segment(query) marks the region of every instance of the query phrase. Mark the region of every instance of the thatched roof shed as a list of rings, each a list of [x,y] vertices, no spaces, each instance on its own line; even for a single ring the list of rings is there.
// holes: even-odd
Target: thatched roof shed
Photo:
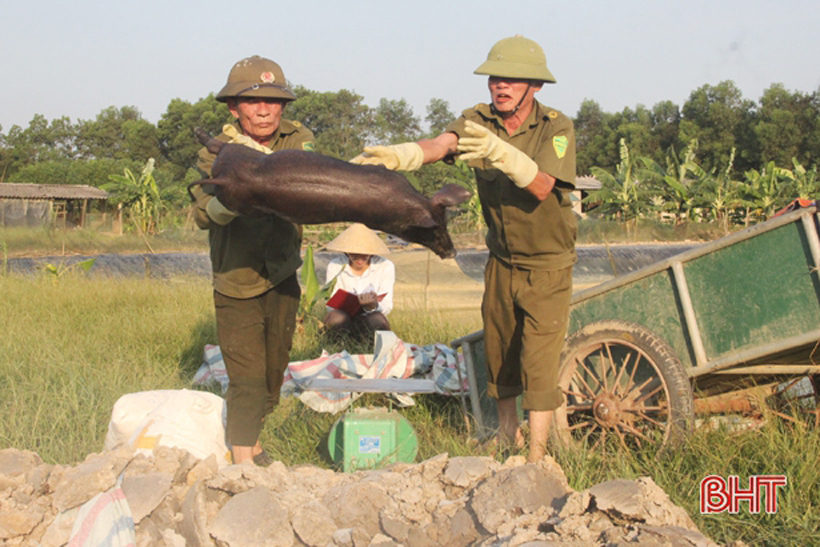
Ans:
[[[0,226],[41,226],[60,221],[65,225],[69,221],[74,225],[84,226],[88,200],[106,200],[109,196],[108,192],[91,186],[83,185],[42,184],[24,183],[0,183]],[[75,202],[80,202],[75,205],[68,205]]]
[[[91,186],[80,185],[41,184],[25,183],[0,183],[0,199],[59,200],[68,200],[107,199],[109,196],[108,192]]]

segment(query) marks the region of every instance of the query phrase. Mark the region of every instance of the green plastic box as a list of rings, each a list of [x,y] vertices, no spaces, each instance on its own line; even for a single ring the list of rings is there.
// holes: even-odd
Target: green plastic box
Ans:
[[[328,440],[328,447],[333,461],[338,464],[343,462],[343,471],[348,472],[363,469],[371,469],[397,462],[414,462],[417,452],[417,442],[415,433],[409,422],[398,413],[385,409],[369,409],[361,408],[349,411],[335,423],[330,432]]]

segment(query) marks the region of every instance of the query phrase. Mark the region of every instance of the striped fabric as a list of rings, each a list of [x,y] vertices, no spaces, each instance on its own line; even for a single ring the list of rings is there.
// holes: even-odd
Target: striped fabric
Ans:
[[[292,362],[288,366],[281,391],[281,396],[294,396],[313,409],[320,412],[338,413],[346,409],[360,394],[345,392],[325,392],[306,390],[305,386],[314,379],[369,379],[404,378],[431,379],[435,381],[439,393],[446,395],[468,391],[463,355],[445,344],[420,346],[403,342],[392,331],[376,331],[374,353],[365,355],[352,355],[345,351],[332,354],[325,352],[315,359]],[[194,379],[194,383],[203,385],[215,381],[221,384],[224,392],[227,387],[227,376],[218,346],[209,346],[205,350],[205,361]],[[409,394],[392,394],[401,406],[411,406],[415,403]]]
[[[115,488],[99,494],[84,504],[78,512],[69,540],[68,547],[132,547],[136,545],[136,538],[133,518],[128,502],[119,483]]]
[[[331,355],[326,353],[316,359],[289,363],[281,393],[284,396],[298,396],[303,403],[317,411],[335,413],[343,411],[362,394],[344,392],[327,392],[304,390],[304,386],[314,379],[365,379],[410,378],[434,379],[440,393],[445,394],[467,390],[466,377],[462,356],[446,345],[438,344],[422,347],[402,342],[392,331],[377,331],[373,355],[351,355],[345,351]],[[403,406],[411,406],[415,403],[409,394],[393,393],[393,397]],[[459,385],[457,367],[461,367],[462,386]]]
[[[193,385],[207,386],[211,384],[218,384],[221,388],[223,395],[228,387],[228,377],[224,361],[222,357],[221,351],[218,345],[207,344],[204,349],[204,353],[205,361],[199,368],[192,381]]]

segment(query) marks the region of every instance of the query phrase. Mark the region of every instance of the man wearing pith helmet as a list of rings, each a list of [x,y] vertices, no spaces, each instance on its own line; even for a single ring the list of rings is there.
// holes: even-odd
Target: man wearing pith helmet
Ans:
[[[265,417],[277,404],[285,370],[288,364],[301,290],[295,273],[301,264],[300,255],[302,228],[274,215],[252,218],[241,216],[225,208],[218,199],[195,187],[195,219],[199,228],[209,230],[210,257],[212,262],[214,295],[218,340],[229,378],[227,394],[227,441],[231,446],[234,464],[249,460],[259,465],[267,465],[272,462],[261,446],[259,438]],[[217,139],[246,146],[265,153],[286,149],[314,150],[314,135],[299,123],[282,118],[287,103],[295,99],[279,64],[256,55],[238,61],[231,69],[226,83],[215,98],[226,103],[235,120],[234,124],[226,124]],[[204,148],[199,151],[198,169],[210,177],[215,156]]]
[[[526,445],[518,420],[516,398],[523,394],[522,405],[529,415],[529,461],[539,461],[545,454],[552,412],[564,402],[558,383],[558,369],[567,326],[572,285],[572,268],[575,261],[576,223],[569,196],[575,181],[575,136],[571,120],[562,113],[537,101],[534,96],[546,84],[556,83],[541,47],[534,41],[519,35],[498,41],[474,73],[486,76],[490,101],[468,109],[439,136],[417,142],[367,148],[351,162],[380,165],[397,170],[414,170],[427,163],[458,158],[474,169],[484,217],[488,227],[486,242],[489,252],[482,309],[488,370],[488,394],[497,399],[500,442],[520,448]]]

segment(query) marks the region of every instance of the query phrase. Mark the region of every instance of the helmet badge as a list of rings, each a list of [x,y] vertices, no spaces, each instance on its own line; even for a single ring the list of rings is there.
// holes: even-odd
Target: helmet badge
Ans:
[[[260,80],[264,83],[274,83],[275,79],[275,75],[271,72],[267,71],[260,74]]]

